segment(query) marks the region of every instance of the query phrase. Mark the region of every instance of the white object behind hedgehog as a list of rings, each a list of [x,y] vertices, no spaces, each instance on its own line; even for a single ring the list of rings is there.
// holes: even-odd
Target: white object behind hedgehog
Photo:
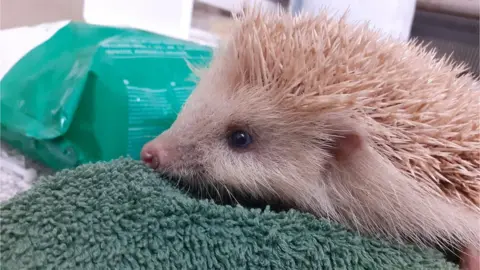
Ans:
[[[94,24],[122,27],[131,27],[145,30],[160,34],[167,35],[175,38],[184,39],[188,38],[191,25],[191,21],[193,5],[193,0],[138,0],[134,1],[130,0],[84,0],[84,18],[86,22]]]
[[[348,10],[349,12],[348,18],[349,22],[362,22],[369,21],[371,27],[377,29],[386,34],[404,41],[408,40],[410,36],[416,4],[416,0],[290,0],[290,10],[295,14],[299,12],[316,13],[322,8],[326,8],[332,12],[338,14],[342,14]]]

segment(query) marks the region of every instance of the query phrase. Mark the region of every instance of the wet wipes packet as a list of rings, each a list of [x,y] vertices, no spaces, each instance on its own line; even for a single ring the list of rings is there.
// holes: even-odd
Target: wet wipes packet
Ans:
[[[9,41],[1,45],[0,80],[0,109],[1,139],[30,157],[54,169],[70,168],[84,163],[115,159],[121,156],[128,156],[137,159],[143,144],[170,127],[184,102],[195,87],[197,79],[191,69],[192,63],[197,67],[207,66],[212,57],[212,48],[196,43],[129,28],[108,27],[77,22],[65,21],[31,27],[1,31],[0,39]]]

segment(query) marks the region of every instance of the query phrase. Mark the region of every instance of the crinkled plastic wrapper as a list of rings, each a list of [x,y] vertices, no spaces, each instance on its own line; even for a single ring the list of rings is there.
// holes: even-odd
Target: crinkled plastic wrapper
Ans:
[[[179,40],[135,29],[107,27],[73,22],[69,22],[57,29],[48,39],[29,51],[6,72],[1,81],[0,98],[1,139],[31,157],[54,169],[63,169],[86,163],[112,159],[122,156],[138,158],[142,145],[170,127],[181,107],[195,86],[197,79],[191,69],[191,64],[207,66],[212,57],[212,48],[188,41]]]

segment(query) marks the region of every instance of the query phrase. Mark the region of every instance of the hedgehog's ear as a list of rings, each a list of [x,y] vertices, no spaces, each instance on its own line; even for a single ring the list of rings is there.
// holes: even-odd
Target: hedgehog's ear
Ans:
[[[360,151],[365,147],[365,141],[364,137],[360,134],[354,131],[338,136],[335,140],[335,145],[333,151],[334,158],[339,162],[342,162],[347,160],[354,155]]]
[[[334,136],[332,152],[333,156],[338,162],[342,162],[347,161],[353,156],[365,149],[367,142],[367,137],[365,133],[357,124],[350,121],[340,121],[335,124],[340,127],[334,129],[337,131],[332,135]]]

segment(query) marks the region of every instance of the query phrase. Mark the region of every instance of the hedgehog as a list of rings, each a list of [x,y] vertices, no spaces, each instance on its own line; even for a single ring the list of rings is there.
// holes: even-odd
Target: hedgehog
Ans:
[[[216,49],[208,68],[200,72],[198,84],[185,103],[171,127],[144,145],[140,154],[145,163],[166,175],[194,185],[204,183],[235,193],[268,200],[279,200],[299,210],[343,224],[358,232],[426,245],[448,243],[460,247],[479,248],[480,238],[480,173],[479,84],[475,77],[467,72],[465,65],[453,63],[449,57],[438,58],[435,51],[416,41],[401,42],[382,34],[365,23],[351,24],[347,22],[348,13],[341,17],[332,16],[325,9],[316,15],[300,14],[295,16],[278,10],[264,12],[251,7],[234,17],[235,24],[230,37]]]

